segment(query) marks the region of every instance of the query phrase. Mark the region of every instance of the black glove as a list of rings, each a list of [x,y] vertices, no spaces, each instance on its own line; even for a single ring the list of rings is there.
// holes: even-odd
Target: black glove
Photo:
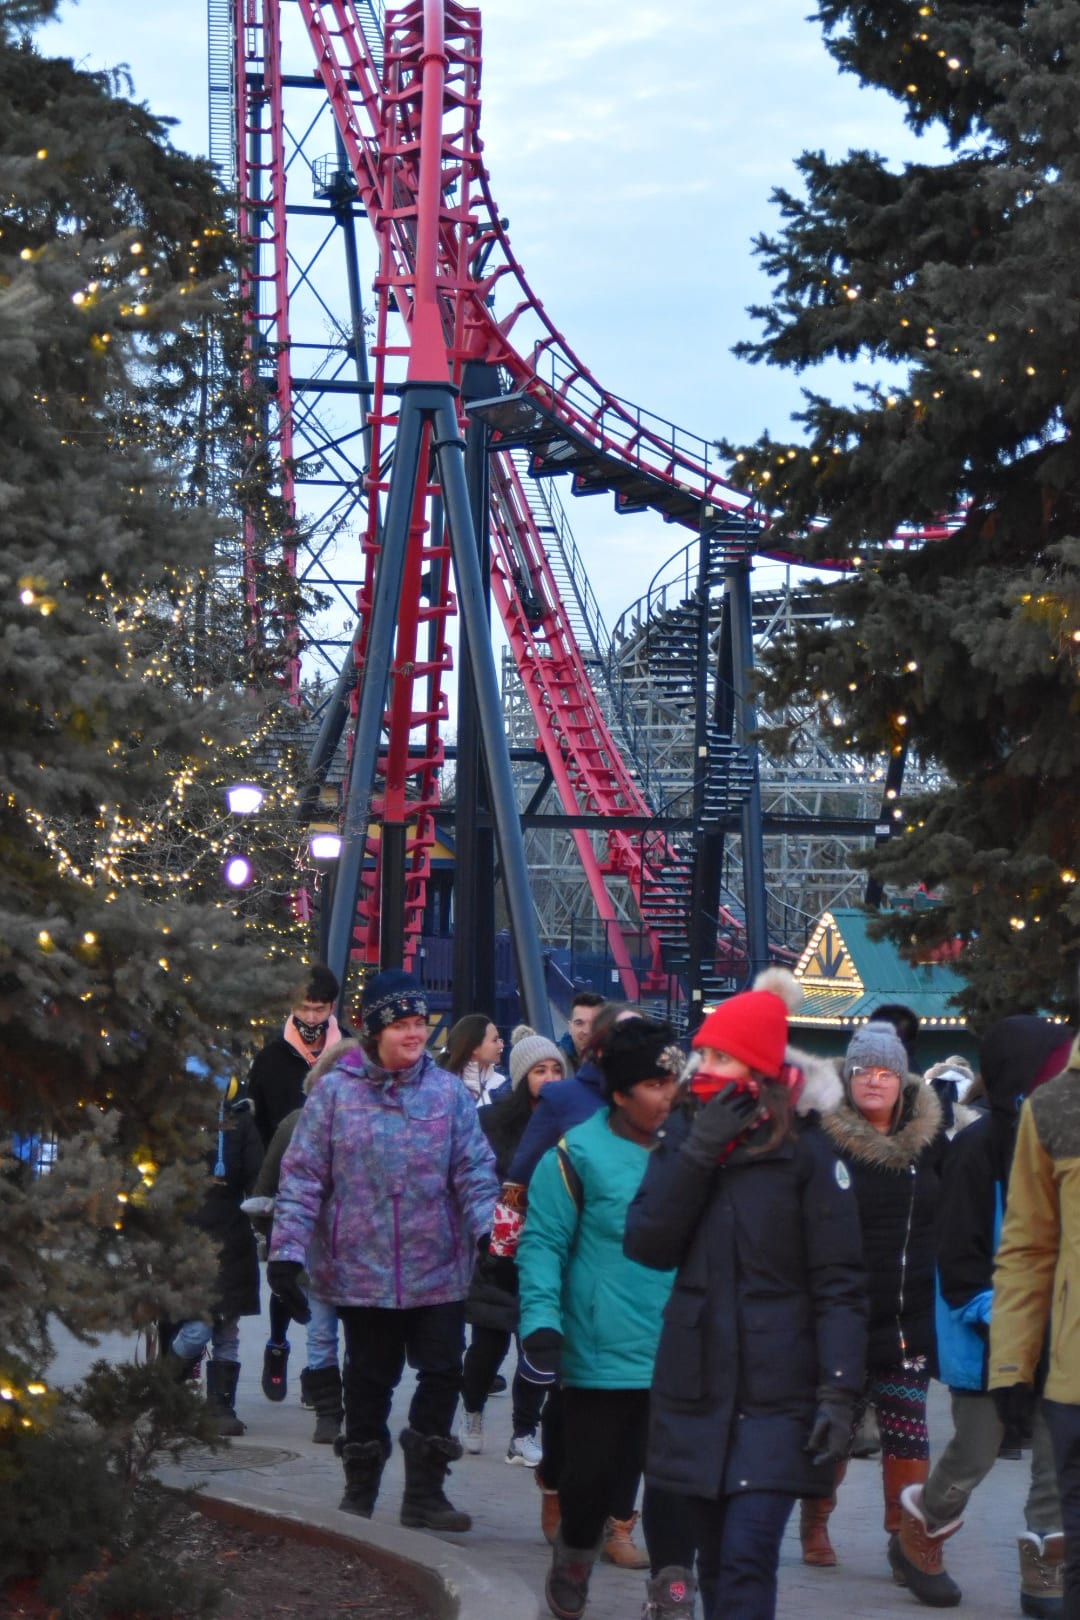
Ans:
[[[551,1383],[557,1381],[561,1372],[563,1337],[561,1333],[551,1328],[542,1328],[533,1331],[521,1341],[523,1365],[521,1374],[528,1381],[536,1383]]]
[[[311,1322],[311,1313],[307,1296],[298,1281],[304,1269],[300,1262],[279,1259],[269,1261],[267,1265],[267,1282],[272,1292],[279,1298],[293,1320],[301,1326]]]
[[[708,1171],[714,1168],[727,1148],[748,1129],[759,1109],[759,1099],[750,1092],[731,1083],[695,1114],[688,1136],[681,1147],[681,1153],[693,1163]]]
[[[818,1390],[818,1407],[812,1431],[803,1449],[810,1455],[815,1466],[842,1462],[849,1454],[853,1431],[855,1396],[850,1392],[833,1388]]]
[[[991,1393],[998,1416],[1007,1434],[1021,1435],[1030,1430],[1035,1397],[1033,1388],[1025,1383],[1016,1383],[1009,1386],[992,1389]]]

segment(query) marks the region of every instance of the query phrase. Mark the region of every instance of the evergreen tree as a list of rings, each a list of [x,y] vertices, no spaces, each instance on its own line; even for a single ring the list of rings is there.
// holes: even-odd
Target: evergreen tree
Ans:
[[[879,361],[879,379],[843,404],[807,390],[798,441],[763,438],[732,453],[736,478],[778,514],[777,532],[808,558],[860,565],[829,590],[836,618],[827,630],[805,631],[769,656],[763,677],[768,705],[807,704],[836,744],[862,759],[905,750],[944,774],[939,792],[897,804],[896,835],[869,856],[870,868],[896,896],[925,885],[942,904],[884,914],[887,929],[913,953],[959,936],[968,1010],[978,1015],[1074,1006],[1080,934],[1080,726],[1080,450],[1080,289],[1074,248],[1080,229],[1080,6],[1073,0],[993,0],[979,7],[953,0],[822,0],[817,12],[840,66],[899,99],[913,128],[944,132],[946,156],[897,168],[865,150],[835,161],[811,151],[798,160],[804,191],[777,193],[784,227],[756,244],[774,284],[774,302],[753,311],[764,332],[740,350],[748,358],[801,370],[831,358]],[[905,543],[911,524],[937,536]]]
[[[301,951],[261,934],[257,908],[231,898],[218,879],[227,826],[216,793],[227,773],[260,777],[277,720],[276,654],[222,598],[222,634],[210,635],[223,525],[196,470],[210,440],[199,412],[207,334],[236,346],[236,314],[227,292],[235,252],[210,166],[175,151],[160,120],[118,94],[113,79],[38,55],[21,30],[54,10],[53,0],[0,0],[0,192],[0,584],[0,1416],[0,1574],[94,1566],[109,1535],[120,1554],[133,1547],[124,1496],[147,1454],[191,1427],[190,1400],[140,1369],[100,1370],[75,1394],[50,1392],[47,1371],[55,1322],[82,1337],[204,1311],[212,1297],[217,1260],[183,1220],[203,1190],[219,1093],[188,1061],[200,1057],[220,1074],[232,1040],[281,997]],[[65,1540],[47,1495],[74,1478],[95,1494]],[[42,1137],[57,1141],[57,1168],[35,1177],[18,1153]],[[285,892],[292,850],[263,850],[268,889]],[[293,789],[277,785],[284,817]],[[275,519],[271,491],[265,505],[268,534]],[[248,449],[248,476],[261,476]]]

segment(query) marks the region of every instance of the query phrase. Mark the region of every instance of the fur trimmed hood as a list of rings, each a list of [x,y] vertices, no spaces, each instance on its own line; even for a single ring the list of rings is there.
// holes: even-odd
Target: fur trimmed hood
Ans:
[[[844,1095],[838,1071],[834,1070],[840,1094],[840,1104],[822,1116],[822,1125],[839,1152],[872,1167],[897,1171],[907,1171],[943,1131],[943,1116],[940,1102],[933,1088],[916,1075],[908,1074],[903,1087],[902,1122],[895,1131],[887,1135],[876,1130]]]
[[[785,1062],[800,1069],[804,1077],[804,1084],[796,1105],[796,1113],[800,1118],[815,1113],[823,1116],[836,1110],[845,1099],[842,1082],[833,1061],[788,1046],[785,1056]]]

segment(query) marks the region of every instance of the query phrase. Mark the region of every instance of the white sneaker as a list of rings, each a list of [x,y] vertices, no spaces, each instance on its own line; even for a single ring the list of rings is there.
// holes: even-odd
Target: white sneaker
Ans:
[[[505,1459],[506,1463],[511,1465],[518,1464],[534,1469],[542,1460],[542,1450],[532,1433],[519,1436],[513,1436],[507,1451]]]
[[[483,1411],[470,1412],[465,1410],[463,1414],[463,1422],[461,1432],[461,1440],[466,1452],[472,1454],[482,1454],[484,1444],[483,1433]]]

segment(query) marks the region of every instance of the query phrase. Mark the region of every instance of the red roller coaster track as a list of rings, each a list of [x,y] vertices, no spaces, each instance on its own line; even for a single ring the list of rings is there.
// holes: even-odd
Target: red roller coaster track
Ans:
[[[742,493],[723,481],[708,443],[606,392],[553,324],[516,258],[490,189],[480,136],[482,52],[479,11],[454,0],[416,0],[379,15],[373,0],[297,0],[311,54],[308,62],[331,110],[357,203],[373,233],[377,257],[364,527],[354,656],[362,668],[398,412],[399,378],[461,380],[472,361],[498,368],[506,387],[489,414],[494,444],[491,465],[492,589],[564,812],[641,820],[654,814],[608,728],[544,548],[546,512],[520,471],[524,446],[534,473],[569,470],[579,490],[608,489],[626,511],[648,506],[697,531],[708,513],[729,512],[763,527]],[[288,502],[293,504],[294,428],[300,408],[294,384],[286,198],[290,167],[283,118],[282,0],[231,0],[240,232],[252,250],[249,271],[251,376],[260,366]],[[446,542],[433,482],[417,490],[371,813],[376,827],[383,818],[407,822],[405,956],[409,962],[422,924],[443,753],[448,620],[455,610]],[[613,875],[628,881],[641,909],[654,919],[665,910],[665,875],[677,862],[664,833],[616,828],[601,858],[585,831],[573,835],[598,914],[604,919],[624,995],[640,991],[608,885]],[[370,837],[356,920],[355,951],[367,962],[379,961],[380,838]],[[656,922],[647,927],[655,975],[665,971]],[[300,679],[298,661],[288,674],[294,696]]]

